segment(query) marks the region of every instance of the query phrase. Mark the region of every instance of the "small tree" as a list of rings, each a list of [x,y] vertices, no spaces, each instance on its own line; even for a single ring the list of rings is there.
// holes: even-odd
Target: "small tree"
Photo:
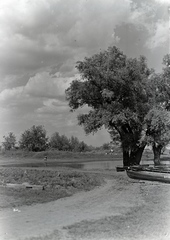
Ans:
[[[82,141],[79,143],[79,152],[83,152],[91,150],[90,149],[88,145]]]
[[[105,143],[102,145],[102,149],[105,150],[110,150],[111,146],[110,148],[110,143]]]
[[[62,144],[61,137],[58,132],[54,132],[56,133],[53,133],[50,139],[49,143],[50,147],[58,150],[62,150]]]
[[[72,136],[70,140],[70,142],[71,150],[77,152],[75,151],[79,151],[79,145],[80,143],[77,137]]]
[[[52,136],[51,136],[49,144],[50,144],[50,147],[58,150],[62,150],[66,151],[70,150],[70,141],[65,135],[61,135],[61,137],[58,132],[54,132],[56,133],[52,134]]]
[[[152,98],[150,98],[150,103],[149,101],[150,106],[152,106],[150,110],[146,116],[145,115],[144,126],[145,130],[143,135],[142,138],[146,140],[147,144],[150,144],[152,147],[154,155],[154,164],[159,166],[160,162],[160,157],[161,153],[164,148],[170,141],[170,86],[170,69],[168,65],[167,67],[167,62],[169,62],[169,59],[170,55],[166,55],[163,60],[163,64],[166,66],[161,74],[152,74],[148,82],[148,86],[149,92],[152,92]]]
[[[61,138],[62,150],[67,151],[71,150],[70,149],[70,141],[65,135],[61,135]]]
[[[6,149],[4,150],[10,150],[15,148],[16,142],[16,135],[15,137],[14,133],[11,132],[7,135],[9,136],[3,136],[4,140],[4,142],[2,142],[2,146]]]
[[[89,150],[89,148],[87,144],[86,144],[82,141],[80,142],[77,137],[73,137],[73,135],[70,139],[63,135],[60,136],[58,132],[56,132],[51,136],[50,141],[50,147],[58,150],[71,151],[80,152]]]
[[[154,156],[154,163],[155,165],[159,165],[160,163],[160,158],[162,151],[165,147],[170,141],[170,112],[164,109],[153,108],[146,116],[145,121],[146,119],[146,130],[144,135],[143,136],[143,137],[147,143],[151,145],[153,150]]]
[[[35,151],[33,152],[41,151],[45,151],[48,146],[48,137],[46,137],[46,131],[42,125],[36,126],[34,125],[29,129],[24,132],[21,136],[19,143],[19,145],[21,149],[25,149],[29,151]]]

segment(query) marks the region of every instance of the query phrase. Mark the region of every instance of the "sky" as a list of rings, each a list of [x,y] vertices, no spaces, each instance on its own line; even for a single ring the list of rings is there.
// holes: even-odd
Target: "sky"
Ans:
[[[147,57],[149,66],[154,68],[159,73],[162,68],[162,62],[163,56],[169,52],[169,28],[168,3],[170,6],[170,0],[68,0],[0,0],[0,110],[0,141],[11,132],[15,134],[18,140],[23,132],[35,125],[43,125],[47,131],[49,138],[55,131],[68,137],[75,136],[89,145],[100,146],[104,143],[111,141],[106,129],[102,129],[94,135],[86,135],[81,127],[77,123],[77,114],[82,113],[88,109],[82,109],[71,113],[65,97],[65,90],[69,87],[71,82],[80,75],[75,67],[76,62],[108,48],[110,46],[116,46],[122,50],[128,57],[139,57],[141,54]]]

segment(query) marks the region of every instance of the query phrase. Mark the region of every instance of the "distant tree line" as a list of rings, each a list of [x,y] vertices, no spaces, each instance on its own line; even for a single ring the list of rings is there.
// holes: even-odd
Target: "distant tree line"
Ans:
[[[64,135],[61,135],[57,132],[53,133],[51,137],[47,137],[47,134],[45,128],[41,125],[37,126],[33,125],[30,129],[26,130],[22,133],[20,138],[18,142],[17,142],[15,134],[11,132],[6,136],[3,137],[4,141],[2,143],[2,147],[6,150],[16,149],[16,148],[35,152],[44,151],[48,149],[53,149],[61,151],[66,151],[81,152],[88,151],[92,148],[82,141],[81,141],[76,137],[72,136],[71,139]]]

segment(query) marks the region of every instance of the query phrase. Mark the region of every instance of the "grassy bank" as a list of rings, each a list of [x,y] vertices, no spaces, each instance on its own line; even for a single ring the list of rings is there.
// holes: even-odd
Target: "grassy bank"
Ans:
[[[11,207],[17,207],[23,205],[30,205],[34,203],[43,203],[59,199],[65,197],[70,196],[78,191],[87,191],[92,189],[97,186],[100,186],[104,180],[101,176],[95,174],[85,173],[81,173],[74,171],[54,171],[44,170],[28,169],[26,170],[18,168],[2,168],[0,171],[0,208]],[[15,188],[9,187],[4,187],[9,183],[17,184],[28,183],[32,185],[40,185],[44,186],[44,190],[40,189]]]
[[[100,154],[100,156],[104,156],[107,158],[109,158],[113,155],[108,154],[106,155],[107,151],[98,151],[80,152],[72,152],[66,151],[50,150],[39,152],[35,152],[20,150],[11,150],[7,151],[2,151],[0,152],[0,156],[1,156],[5,158],[21,158],[38,159],[42,159],[46,156],[50,159],[66,159],[70,158],[74,159],[89,158],[98,158]],[[118,155],[116,154],[122,155],[121,150],[115,150],[115,154]]]

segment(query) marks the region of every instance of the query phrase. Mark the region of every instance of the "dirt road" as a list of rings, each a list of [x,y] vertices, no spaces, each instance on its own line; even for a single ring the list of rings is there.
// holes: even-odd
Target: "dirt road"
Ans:
[[[119,173],[119,179],[106,179],[106,184],[91,191],[87,192],[81,192],[71,197],[44,204],[38,204],[31,206],[23,206],[18,209],[5,209],[0,211],[0,240],[21,240],[25,239],[40,240],[53,240],[55,239],[60,240],[70,239],[68,240],[103,239],[115,240],[122,239],[129,239],[158,240],[170,239],[170,185],[166,184],[145,182],[140,182],[128,180],[124,173]]]

